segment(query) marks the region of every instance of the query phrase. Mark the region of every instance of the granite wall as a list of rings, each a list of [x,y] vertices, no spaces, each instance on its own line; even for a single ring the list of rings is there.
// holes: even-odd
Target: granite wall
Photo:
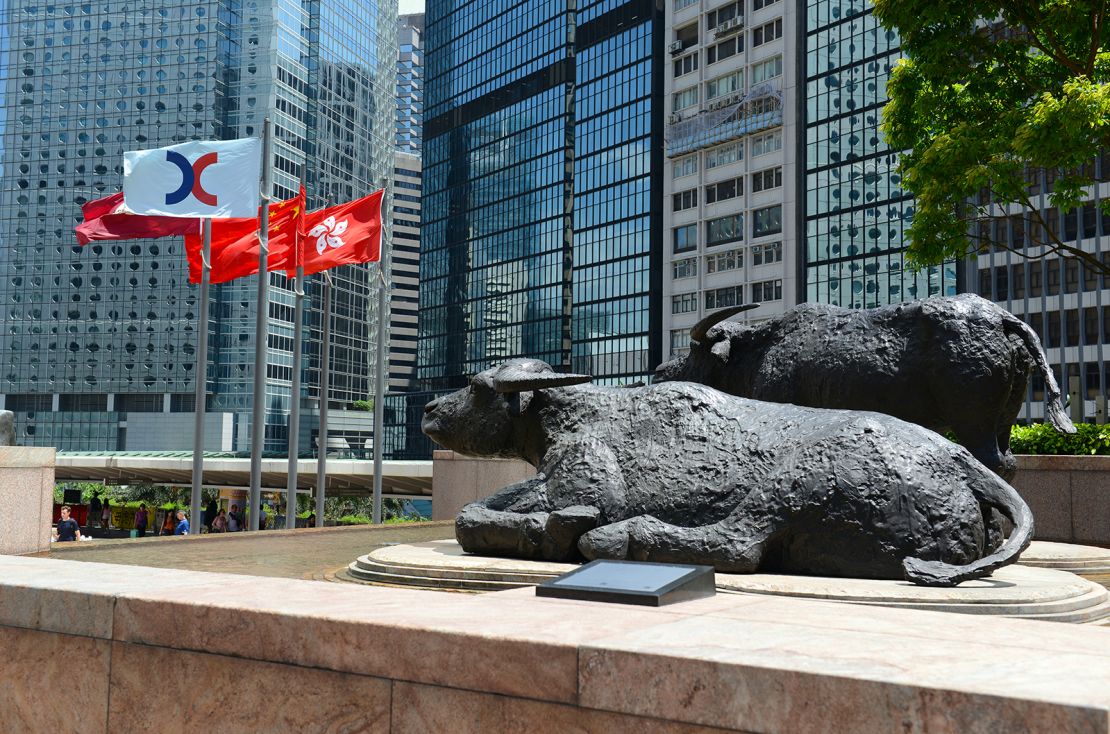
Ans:
[[[297,732],[564,732],[706,734],[713,732],[914,733],[1058,732],[1104,734],[1110,733],[1110,628],[820,602],[760,595],[727,594],[657,609],[539,598],[529,589],[473,595],[7,556],[0,556],[0,703],[5,731],[113,732],[183,730]]]
[[[474,458],[462,455],[449,450],[435,450],[433,454],[433,520],[453,520],[465,504],[489,496],[505,486],[535,476],[536,469],[524,461],[515,460]]]
[[[0,554],[24,554],[48,550],[50,544],[53,503],[55,448],[0,446]]]
[[[1034,513],[1037,539],[1110,547],[1110,456],[1075,456],[1017,455],[1018,471],[1013,483]]]

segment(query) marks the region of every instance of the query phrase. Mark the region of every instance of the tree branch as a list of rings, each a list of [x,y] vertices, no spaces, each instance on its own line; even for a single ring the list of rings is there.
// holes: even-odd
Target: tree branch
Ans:
[[[1043,241],[1033,242],[1031,237],[1031,243],[1037,246],[1043,246],[1049,248],[1051,252],[1058,253],[1063,252],[1075,257],[1098,273],[1110,275],[1110,268],[1097,258],[1078,247],[1065,243],[1053,229],[1049,227],[1040,212],[1039,208],[1035,207],[1025,192],[1021,194],[1022,203],[1043,232],[1047,234],[1050,241]]]
[[[1018,7],[1016,2],[1011,9],[1025,26],[1028,33],[1029,40],[1032,45],[1070,70],[1078,76],[1088,76],[1085,68],[1065,54],[1054,33],[1043,23],[1023,12]],[[1036,36],[1035,28],[1043,28],[1048,40],[1048,46]]]
[[[1102,8],[1092,13],[1091,20],[1091,47],[1087,61],[1087,76],[1094,80],[1094,69],[1101,43],[1102,19]]]

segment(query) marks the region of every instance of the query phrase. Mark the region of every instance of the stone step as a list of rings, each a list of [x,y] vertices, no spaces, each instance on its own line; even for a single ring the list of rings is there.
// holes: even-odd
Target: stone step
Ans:
[[[867,602],[873,605],[967,614],[1002,616],[1074,623],[1083,623],[1101,620],[1110,614],[1110,592],[1100,586],[1084,594],[1072,598],[1047,602],[1023,602],[988,604],[974,603],[963,604],[953,603],[932,604],[924,603],[883,603]]]
[[[372,570],[359,566],[356,561],[348,566],[348,574],[363,581],[385,585],[414,587],[423,589],[481,591],[500,591],[528,585],[514,582],[489,580],[435,578],[418,575],[410,575]]]
[[[518,586],[531,585],[556,577],[557,573],[530,573],[515,571],[487,571],[475,568],[455,569],[422,565],[380,561],[368,554],[358,557],[354,564],[367,572],[417,576],[430,579],[512,582]]]

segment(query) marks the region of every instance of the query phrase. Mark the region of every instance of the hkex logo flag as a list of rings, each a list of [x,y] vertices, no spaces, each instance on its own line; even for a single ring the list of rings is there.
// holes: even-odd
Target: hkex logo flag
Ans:
[[[261,164],[261,143],[256,137],[229,141],[195,141],[153,150],[126,152],[124,159],[124,205],[130,213],[142,215],[199,218],[245,218],[258,216]]]

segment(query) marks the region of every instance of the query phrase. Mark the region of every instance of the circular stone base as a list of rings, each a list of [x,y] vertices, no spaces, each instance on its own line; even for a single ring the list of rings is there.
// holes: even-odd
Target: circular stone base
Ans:
[[[834,601],[962,613],[995,615],[1078,623],[1096,623],[1110,619],[1110,594],[1105,587],[1065,571],[1012,564],[997,571],[991,577],[967,582],[955,588],[933,588],[914,585],[904,581],[855,579],[763,574],[715,574],[719,593],[765,594]],[[454,540],[387,546],[357,559],[339,577],[346,580],[372,584],[466,591],[494,591],[533,585],[575,569],[576,565],[466,555]]]
[[[1074,573],[1104,586],[1110,586],[1110,549],[1091,546],[1041,541],[1036,541],[1020,556],[1020,563],[1024,565],[1055,569]]]

